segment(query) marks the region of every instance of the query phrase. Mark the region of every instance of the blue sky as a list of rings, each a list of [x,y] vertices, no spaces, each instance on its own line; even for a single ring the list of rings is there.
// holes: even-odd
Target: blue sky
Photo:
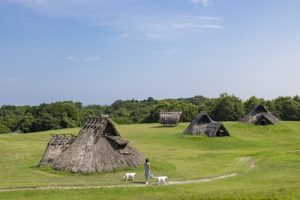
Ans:
[[[132,0],[0,0],[0,104],[35,104],[65,100],[81,101],[85,104],[109,104],[118,99],[144,99],[150,96],[159,99],[165,98],[188,97],[196,95],[215,97],[224,92],[236,95],[244,99],[254,95],[268,99],[283,95],[300,95],[300,1],[296,0]]]

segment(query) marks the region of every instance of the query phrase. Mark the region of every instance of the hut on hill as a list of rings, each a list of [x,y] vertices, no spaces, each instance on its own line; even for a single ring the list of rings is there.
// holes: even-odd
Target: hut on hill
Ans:
[[[99,118],[93,118],[88,120],[81,129],[77,137],[63,136],[53,136],[49,142],[43,157],[39,165],[42,166],[49,165],[58,170],[64,170],[72,172],[89,173],[108,171],[110,171],[121,168],[130,167],[137,167],[144,163],[144,156],[128,143],[130,142],[122,138],[122,137],[109,118],[101,117]]]
[[[164,126],[177,126],[179,122],[180,118],[182,112],[160,112],[160,116],[159,120],[160,124],[162,124]]]
[[[252,124],[259,125],[270,125],[275,124],[279,122],[279,119],[272,114],[272,113],[268,111],[266,107],[262,105],[258,105],[254,107],[254,109],[243,118],[242,119],[243,122],[254,123]]]
[[[209,123],[213,122],[213,121],[208,114],[204,112],[200,112],[196,117],[189,125],[184,132],[184,134],[197,135],[202,135],[204,134],[207,127]]]
[[[204,112],[200,112],[196,117],[190,124],[184,132],[184,134],[195,135],[206,135],[209,137],[217,137],[230,136],[229,132],[221,122],[216,122],[212,120],[208,114]]]
[[[212,122],[208,124],[205,131],[205,135],[207,135],[209,137],[219,137],[230,136],[229,132],[227,130],[224,125],[220,122]]]

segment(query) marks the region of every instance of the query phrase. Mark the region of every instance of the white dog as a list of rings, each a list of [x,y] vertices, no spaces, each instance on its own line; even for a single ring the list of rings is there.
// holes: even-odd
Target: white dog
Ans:
[[[155,178],[157,178],[157,182],[158,186],[160,184],[165,184],[168,180],[168,176],[159,176]]]
[[[136,175],[136,173],[125,173],[124,177],[122,178],[127,182],[129,180],[134,180],[134,179]]]

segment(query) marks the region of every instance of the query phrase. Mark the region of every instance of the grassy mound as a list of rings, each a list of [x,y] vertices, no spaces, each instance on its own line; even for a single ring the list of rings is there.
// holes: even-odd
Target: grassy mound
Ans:
[[[275,126],[258,127],[253,125],[236,122],[226,122],[225,125],[232,137],[214,138],[181,135],[187,124],[182,124],[178,127],[166,128],[162,127],[157,124],[147,124],[123,125],[118,127],[123,137],[127,139],[150,160],[154,176],[167,175],[172,180],[190,180],[217,176],[237,172],[238,176],[227,179],[204,183],[154,187],[132,188],[99,189],[30,191],[8,192],[0,192],[0,199],[59,199],[99,199],[99,197],[109,199],[228,199],[300,199],[300,150],[300,122],[282,122]],[[90,185],[123,185],[122,177],[125,171],[137,171],[137,181],[144,181],[143,168],[122,170],[108,173],[86,175],[55,171],[49,168],[37,168],[36,166],[41,158],[51,134],[77,134],[80,129],[66,129],[28,134],[10,134],[0,135],[0,188],[31,187],[39,186]]]

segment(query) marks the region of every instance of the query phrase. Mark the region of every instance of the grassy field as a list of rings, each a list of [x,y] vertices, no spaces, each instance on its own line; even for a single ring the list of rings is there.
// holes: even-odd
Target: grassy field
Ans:
[[[61,190],[28,191],[0,192],[0,199],[116,199],[300,199],[300,122],[282,122],[275,126],[262,127],[236,122],[226,122],[225,125],[231,133],[231,137],[217,138],[186,136],[181,134],[188,124],[182,124],[178,127],[170,128],[161,127],[157,124],[122,125],[118,127],[122,136],[126,138],[150,160],[153,172],[156,176],[161,175],[167,175],[172,180],[190,180],[229,174],[236,171],[237,176],[226,179],[203,183],[183,185],[150,186],[135,188],[94,189]],[[32,134],[10,134],[0,135],[0,189],[9,188],[45,186],[58,186],[71,185],[75,186],[96,185],[122,185],[126,184],[121,179],[126,170],[121,170],[109,173],[86,175],[55,171],[48,168],[37,168],[36,166],[41,158],[51,134],[78,133],[79,129],[66,129]],[[143,168],[133,170],[137,172],[137,181],[144,181]]]

